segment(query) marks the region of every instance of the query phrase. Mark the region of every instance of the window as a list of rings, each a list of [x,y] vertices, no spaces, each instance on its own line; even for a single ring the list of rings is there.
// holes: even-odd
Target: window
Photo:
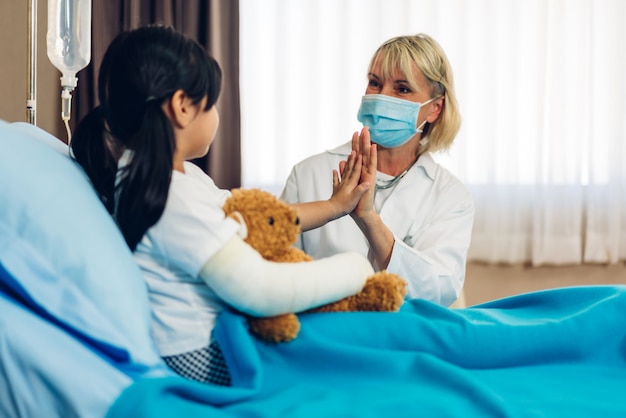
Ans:
[[[496,262],[572,263],[581,262],[615,262],[626,257],[626,47],[626,2],[619,0],[472,0],[263,0],[240,0],[241,26],[241,70],[243,187],[260,187],[279,194],[291,167],[303,158],[349,140],[353,132],[360,128],[355,116],[366,84],[366,72],[370,57],[381,42],[396,35],[424,32],[439,40],[452,64],[464,124],[451,151],[434,157],[464,181],[476,196],[477,212],[470,258]]]

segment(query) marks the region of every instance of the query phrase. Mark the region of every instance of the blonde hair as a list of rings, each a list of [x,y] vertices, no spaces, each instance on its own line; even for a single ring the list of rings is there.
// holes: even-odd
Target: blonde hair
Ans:
[[[452,70],[447,57],[439,44],[432,38],[424,33],[411,36],[401,36],[390,39],[381,45],[374,54],[369,67],[369,73],[379,63],[383,78],[388,78],[397,70],[401,71],[407,79],[412,88],[417,89],[417,78],[414,72],[415,65],[422,72],[430,87],[430,98],[444,96],[443,109],[436,121],[426,124],[422,136],[423,140],[419,153],[429,152],[446,151],[452,144],[460,128],[461,120],[454,87]]]

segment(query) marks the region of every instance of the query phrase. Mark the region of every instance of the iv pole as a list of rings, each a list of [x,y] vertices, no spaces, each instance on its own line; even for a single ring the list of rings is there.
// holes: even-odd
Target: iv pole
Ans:
[[[28,56],[27,61],[28,71],[28,78],[27,82],[28,86],[28,94],[26,103],[27,115],[27,121],[36,126],[36,76],[37,64],[36,60],[37,56],[37,49],[36,45],[37,37],[37,0],[29,0],[28,9]]]

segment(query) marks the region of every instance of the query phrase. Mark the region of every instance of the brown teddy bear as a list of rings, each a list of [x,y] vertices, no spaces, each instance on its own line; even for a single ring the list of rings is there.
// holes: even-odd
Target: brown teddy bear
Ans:
[[[295,210],[272,194],[258,189],[234,189],[223,207],[225,214],[232,217],[245,225],[244,240],[259,252],[265,259],[276,262],[300,262],[311,261],[312,257],[301,250],[293,246],[300,232],[299,219]],[[381,270],[368,278],[362,290],[355,295],[312,309],[306,312],[397,311],[403,303],[406,292],[406,282],[397,275]],[[293,313],[265,318],[249,317],[248,321],[252,332],[263,340],[271,342],[285,342],[294,339],[299,332],[300,324],[298,317]]]

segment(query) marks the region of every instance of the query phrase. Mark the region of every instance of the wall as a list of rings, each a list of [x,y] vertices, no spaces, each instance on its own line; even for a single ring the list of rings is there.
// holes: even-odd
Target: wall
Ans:
[[[477,263],[468,263],[465,286],[465,302],[469,306],[496,299],[539,290],[573,286],[620,285],[626,285],[626,263],[621,263],[609,265],[591,264],[564,266],[551,266],[533,267],[525,265],[501,265]]]
[[[28,8],[29,0],[1,0],[0,5],[0,59],[0,119],[10,122],[27,121],[26,100],[28,96]],[[37,0],[37,74],[36,119],[37,125],[43,129],[65,140],[66,134],[60,119],[60,73],[50,62],[47,57],[46,44],[47,20],[47,0]]]

